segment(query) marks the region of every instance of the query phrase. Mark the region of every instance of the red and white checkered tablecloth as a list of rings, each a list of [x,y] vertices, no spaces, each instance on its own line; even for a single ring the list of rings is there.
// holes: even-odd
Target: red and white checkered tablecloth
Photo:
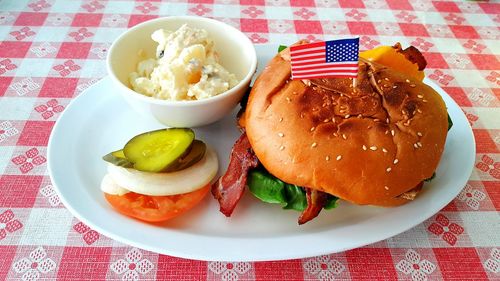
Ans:
[[[500,106],[500,3],[494,1],[354,0],[176,0],[166,3],[138,1],[1,0],[0,5],[0,148],[0,280],[155,280],[334,280],[500,280]],[[263,262],[209,262],[180,259],[130,247],[107,238],[78,221],[62,205],[51,184],[46,165],[47,140],[56,120],[71,100],[88,87],[106,75],[105,61],[106,53],[112,41],[129,27],[146,20],[162,16],[186,14],[213,17],[241,29],[256,43],[274,43],[289,44],[301,38],[328,39],[352,34],[360,36],[363,49],[398,41],[406,45],[414,45],[424,52],[428,61],[427,76],[441,86],[463,109],[472,126],[477,145],[475,168],[463,192],[439,213],[407,232],[370,246],[331,255],[287,261]]]

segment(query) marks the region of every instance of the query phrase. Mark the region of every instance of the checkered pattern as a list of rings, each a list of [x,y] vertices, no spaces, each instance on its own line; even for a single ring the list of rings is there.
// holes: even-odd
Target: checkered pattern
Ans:
[[[166,3],[154,1],[2,0],[0,7],[0,280],[155,280],[364,280],[500,280],[500,122],[500,3],[493,1],[368,0],[177,0]],[[429,63],[426,74],[450,94],[461,107],[472,125],[477,145],[476,163],[472,176],[460,195],[436,215],[411,230],[373,245],[341,253],[299,260],[249,263],[195,261],[160,255],[120,244],[96,232],[73,217],[62,205],[51,184],[46,167],[46,145],[55,121],[73,98],[105,75],[104,59],[111,42],[126,29],[143,21],[161,16],[186,14],[216,18],[241,30],[255,43],[289,44],[299,39],[329,40],[352,35],[359,36],[361,50],[398,41],[405,45],[414,45],[423,51]]]

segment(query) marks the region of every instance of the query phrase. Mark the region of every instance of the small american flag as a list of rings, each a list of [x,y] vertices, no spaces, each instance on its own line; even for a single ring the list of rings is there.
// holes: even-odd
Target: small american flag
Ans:
[[[345,39],[326,41],[294,46],[290,48],[291,55],[292,75],[292,79],[307,79],[333,77],[348,77],[357,78],[358,69],[359,38]]]

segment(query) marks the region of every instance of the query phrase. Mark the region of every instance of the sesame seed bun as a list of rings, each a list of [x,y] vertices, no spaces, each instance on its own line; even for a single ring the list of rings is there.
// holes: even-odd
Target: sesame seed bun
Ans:
[[[409,202],[401,194],[410,191],[425,179],[430,178],[437,167],[443,151],[447,133],[447,111],[441,96],[430,87],[418,81],[409,80],[405,75],[378,64],[360,59],[358,79],[340,78],[304,80],[291,80],[291,69],[288,48],[273,58],[256,81],[250,95],[245,114],[245,127],[251,145],[260,161],[269,172],[285,182],[326,192],[353,203],[386,206],[395,206]]]

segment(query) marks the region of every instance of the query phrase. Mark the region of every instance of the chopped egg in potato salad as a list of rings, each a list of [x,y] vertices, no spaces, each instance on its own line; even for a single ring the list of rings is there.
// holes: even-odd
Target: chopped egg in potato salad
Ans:
[[[156,59],[150,58],[138,63],[136,72],[132,72],[129,76],[130,83],[134,91],[144,95],[159,99],[176,101],[185,100],[197,100],[204,99],[218,95],[232,88],[239,82],[234,75],[219,64],[219,59],[214,47],[214,42],[210,39],[207,30],[191,28],[185,24],[174,32],[163,29],[156,30],[150,37],[158,43],[156,54]]]

